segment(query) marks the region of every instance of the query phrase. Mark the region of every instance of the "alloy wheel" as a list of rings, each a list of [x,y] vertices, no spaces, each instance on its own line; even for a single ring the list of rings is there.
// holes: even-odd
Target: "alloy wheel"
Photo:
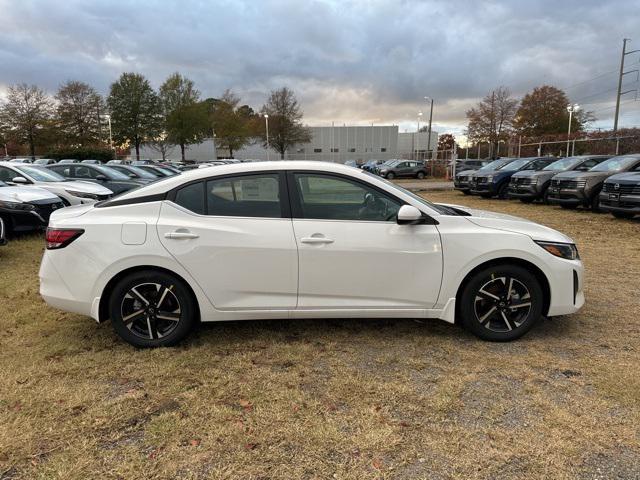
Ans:
[[[162,338],[173,332],[178,325],[182,317],[182,311],[180,303],[174,291],[174,285],[164,286],[159,283],[141,283],[130,288],[123,297],[120,306],[122,322],[133,334],[141,338],[153,340]]]
[[[490,279],[476,292],[474,303],[474,310],[477,321],[487,329],[494,332],[509,332],[521,326],[528,317],[532,307],[531,293],[524,283],[513,277],[507,276],[503,276]]]

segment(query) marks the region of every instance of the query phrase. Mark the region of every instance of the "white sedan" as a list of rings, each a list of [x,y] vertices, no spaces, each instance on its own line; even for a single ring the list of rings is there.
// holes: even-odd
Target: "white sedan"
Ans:
[[[360,317],[433,318],[460,323],[482,339],[501,341],[516,339],[531,329],[540,317],[575,313],[583,304],[583,268],[573,241],[562,233],[520,218],[433,203],[367,172],[336,164],[291,161],[234,164],[188,171],[97,204],[66,208],[52,214],[46,238],[47,244],[40,271],[40,292],[48,305],[86,315],[100,322],[110,319],[116,332],[129,343],[143,347],[175,345],[200,321],[211,321],[277,318],[351,318]]]
[[[113,195],[112,191],[105,187],[91,182],[68,180],[52,170],[37,165],[21,164],[6,162],[0,162],[0,180],[10,185],[22,185],[39,187],[47,190],[61,198],[65,205],[79,205],[107,199]]]

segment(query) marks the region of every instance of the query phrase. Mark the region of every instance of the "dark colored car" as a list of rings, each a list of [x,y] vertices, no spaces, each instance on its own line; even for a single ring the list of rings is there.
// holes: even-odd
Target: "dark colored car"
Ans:
[[[540,170],[558,159],[554,157],[527,157],[514,160],[495,170],[486,172],[478,172],[474,175],[470,184],[470,190],[472,194],[477,194],[485,198],[496,196],[501,199],[507,198],[510,179],[516,172],[528,170],[535,171]]]
[[[171,170],[162,166],[154,165],[148,165],[144,164],[142,165],[135,165],[136,167],[144,170],[150,173],[155,175],[156,177],[161,178],[173,176],[178,174]]]
[[[465,159],[461,159],[456,161],[456,172],[459,172],[471,170],[478,170],[491,162],[491,160],[483,160],[471,159],[473,160]]]
[[[428,174],[424,162],[420,161],[406,160],[393,160],[384,163],[378,167],[377,174],[390,180],[395,178],[408,177],[422,179]]]
[[[517,198],[526,203],[530,203],[540,198],[544,203],[548,203],[549,188],[552,178],[560,172],[571,171],[587,171],[602,162],[610,158],[610,155],[586,155],[560,159],[548,165],[541,170],[537,171],[528,170],[517,172],[511,178],[508,193],[510,198]]]
[[[0,182],[0,217],[3,220],[5,235],[19,231],[27,231],[44,229],[48,224],[49,218],[52,212],[58,209],[64,208],[64,204],[60,198],[48,191],[43,189],[32,187],[18,187],[8,186],[5,182]]]
[[[493,171],[505,165],[515,159],[507,158],[503,158],[494,160],[477,170],[475,169],[468,169],[457,172],[454,178],[454,189],[461,191],[464,195],[470,195],[470,181],[473,175],[479,172]]]
[[[630,219],[636,215],[640,215],[640,171],[633,171],[614,175],[605,180],[600,196],[599,208],[603,211],[610,212],[617,218]]]
[[[138,180],[132,179],[127,175],[120,172],[112,168],[103,165],[81,164],[56,164],[45,167],[52,170],[66,178],[76,180],[84,180],[99,184],[111,190],[115,195],[138,187],[147,184]]]
[[[574,209],[580,206],[589,207],[594,211],[599,211],[600,193],[606,179],[618,173],[634,171],[640,171],[640,155],[624,155],[611,158],[600,163],[588,171],[584,172],[574,171],[560,173],[553,177],[549,190],[548,199],[549,203],[559,205],[564,208]]]
[[[148,184],[157,181],[159,177],[145,169],[135,166],[129,165],[115,164],[111,164],[107,166],[126,175],[130,178]]]

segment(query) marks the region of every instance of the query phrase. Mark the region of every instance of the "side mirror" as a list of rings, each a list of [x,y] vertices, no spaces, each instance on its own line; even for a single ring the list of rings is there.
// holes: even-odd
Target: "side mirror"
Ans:
[[[12,179],[12,182],[18,184],[28,184],[29,182],[25,177],[21,176],[17,176]]]
[[[104,175],[100,174],[95,177],[96,180],[101,181],[106,181],[109,179]]]
[[[410,205],[404,205],[400,207],[397,216],[397,223],[402,225],[403,224],[414,224],[418,223],[422,220],[423,216],[421,211],[415,207]]]
[[[131,178],[136,178],[136,175],[134,173],[130,173],[128,176]]]

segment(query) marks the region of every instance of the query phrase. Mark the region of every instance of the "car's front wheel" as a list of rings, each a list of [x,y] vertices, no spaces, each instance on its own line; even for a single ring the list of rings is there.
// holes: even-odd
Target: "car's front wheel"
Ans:
[[[392,172],[390,172],[386,174],[386,179],[391,180],[393,180],[394,179],[396,175]]]
[[[188,287],[178,278],[165,272],[149,270],[132,273],[120,280],[112,291],[109,302],[109,313],[115,331],[124,340],[137,347],[158,347],[175,345],[189,334],[195,324],[197,308]]]
[[[458,299],[459,303],[458,311],[463,326],[482,339],[490,341],[507,341],[516,339],[528,332],[541,317],[544,303],[543,292],[539,282],[534,275],[524,268],[516,265],[497,265],[479,271],[467,282]]]
[[[634,217],[634,214],[635,213],[615,211],[617,212],[612,212],[612,213],[615,218],[622,219],[630,219]]]
[[[425,178],[425,173],[421,171],[416,174],[417,179],[420,179],[421,180]]]

